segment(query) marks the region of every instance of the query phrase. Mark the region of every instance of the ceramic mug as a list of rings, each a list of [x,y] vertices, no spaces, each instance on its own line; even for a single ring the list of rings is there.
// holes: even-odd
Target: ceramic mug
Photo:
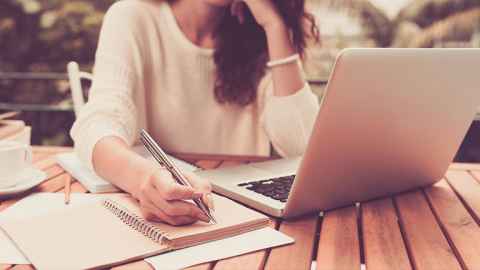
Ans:
[[[21,176],[24,171],[32,166],[32,151],[30,146],[16,142],[12,141],[0,141],[0,188],[7,188],[15,185],[23,180]]]

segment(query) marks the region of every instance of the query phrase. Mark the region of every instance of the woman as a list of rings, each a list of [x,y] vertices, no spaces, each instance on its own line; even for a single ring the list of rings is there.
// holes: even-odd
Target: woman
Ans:
[[[90,98],[71,131],[77,153],[96,173],[137,198],[145,217],[175,225],[187,224],[199,220],[209,220],[195,205],[185,201],[194,198],[202,198],[213,209],[213,203],[209,196],[211,188],[208,182],[193,175],[186,175],[194,184],[193,189],[177,185],[166,170],[136,154],[130,148],[138,138],[139,128],[146,128],[164,149],[175,152],[257,155],[271,155],[271,146],[283,157],[303,154],[318,108],[318,103],[304,79],[298,56],[303,54],[308,33],[317,39],[318,33],[311,16],[304,12],[304,0],[180,0],[165,1],[145,0],[124,0],[113,5],[105,15],[97,51],[93,83]]]

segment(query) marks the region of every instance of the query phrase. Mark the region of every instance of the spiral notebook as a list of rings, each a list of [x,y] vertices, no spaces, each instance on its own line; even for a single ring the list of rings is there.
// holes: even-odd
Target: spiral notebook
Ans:
[[[196,245],[233,236],[266,227],[269,223],[269,219],[265,216],[235,203],[228,199],[218,196],[214,198],[217,209],[215,213],[218,223],[214,225],[200,222],[187,226],[175,227],[162,223],[156,223],[148,222],[142,218],[136,201],[130,197],[116,194],[107,196],[93,203],[85,204],[64,210],[20,220],[0,220],[0,226],[13,241],[30,262],[38,269],[98,269],[134,261],[173,250]]]

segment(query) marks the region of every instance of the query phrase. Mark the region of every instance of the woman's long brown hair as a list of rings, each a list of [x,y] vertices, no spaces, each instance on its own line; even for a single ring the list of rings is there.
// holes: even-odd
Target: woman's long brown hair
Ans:
[[[245,20],[243,24],[239,23],[236,17],[232,16],[227,12],[215,34],[215,48],[214,59],[216,66],[216,79],[214,88],[216,100],[222,104],[234,104],[242,106],[248,105],[256,100],[257,94],[257,88],[266,71],[266,64],[268,61],[268,46],[265,33],[262,27],[257,24],[253,16],[249,10],[245,8],[246,12]],[[303,57],[308,39],[311,38],[315,41],[319,41],[319,32],[313,16],[305,11],[305,0],[272,0],[277,7],[286,25],[290,30],[293,44],[299,54]]]

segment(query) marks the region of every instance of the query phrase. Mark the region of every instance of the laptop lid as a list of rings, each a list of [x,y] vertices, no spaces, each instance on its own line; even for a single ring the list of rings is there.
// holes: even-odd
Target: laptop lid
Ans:
[[[431,184],[442,178],[460,145],[480,105],[480,76],[478,72],[480,60],[480,49],[349,49],[343,51],[338,57],[325,94],[313,132],[287,203],[284,215],[290,217],[317,210],[325,210],[396,193]]]

